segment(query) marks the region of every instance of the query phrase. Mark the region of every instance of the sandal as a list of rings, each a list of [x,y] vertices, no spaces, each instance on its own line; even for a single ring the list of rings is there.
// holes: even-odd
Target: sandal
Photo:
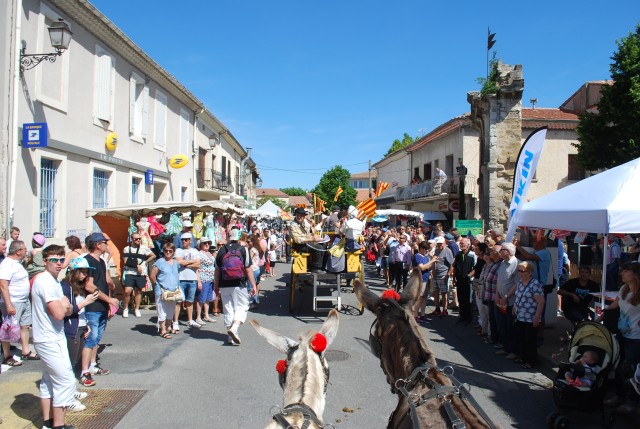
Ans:
[[[168,332],[164,332],[166,333],[160,334],[161,338],[166,339],[171,339],[172,337]]]
[[[213,316],[220,316],[221,314],[221,312],[213,312],[213,314],[212,312]]]
[[[18,361],[13,357],[9,357],[11,358],[5,358],[5,364],[10,366],[13,367],[17,367],[22,365],[22,363]]]
[[[26,354],[21,354],[21,358],[24,362],[24,360],[29,360],[31,361],[36,360],[40,360],[40,357],[35,352],[31,352],[25,355]]]
[[[210,317],[205,317],[203,320],[206,322],[216,322],[216,320]]]
[[[524,364],[520,366],[524,369],[525,369],[529,370],[533,368],[533,366],[532,365],[528,363],[524,363]]]

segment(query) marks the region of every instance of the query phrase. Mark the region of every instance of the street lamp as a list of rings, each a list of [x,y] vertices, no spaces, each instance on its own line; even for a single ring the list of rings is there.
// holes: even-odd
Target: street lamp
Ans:
[[[51,46],[56,50],[56,52],[44,54],[26,54],[26,44],[23,40],[23,45],[20,56],[20,69],[21,75],[26,70],[32,69],[43,61],[55,62],[57,57],[61,55],[69,46],[72,34],[68,25],[61,17],[57,22],[55,22],[48,28]]]

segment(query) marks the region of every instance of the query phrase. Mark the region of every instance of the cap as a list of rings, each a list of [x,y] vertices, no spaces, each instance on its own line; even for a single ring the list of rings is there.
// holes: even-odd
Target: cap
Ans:
[[[44,246],[46,240],[44,236],[45,235],[39,234],[41,233],[37,233],[33,235],[32,240],[36,243],[41,246]]]
[[[232,228],[229,234],[229,240],[232,241],[237,241],[239,240],[241,236],[241,232],[239,229],[235,228]]]
[[[382,228],[383,233],[384,232],[387,232],[388,230],[388,228]]]
[[[445,239],[448,240],[453,240],[454,238],[452,234],[448,233],[447,232],[444,236]]]
[[[307,215],[308,213],[304,208],[298,207],[300,208],[296,208],[294,212],[294,215],[303,214],[303,215]]]
[[[186,221],[183,221],[183,228],[192,228],[193,226],[192,222],[188,220],[184,220]]]
[[[437,244],[444,243],[445,241],[444,237],[440,236],[439,236],[435,238],[434,242]]]
[[[205,243],[212,243],[212,240],[210,238],[206,237],[202,237],[198,242],[198,246],[199,246]]]
[[[191,239],[193,238],[192,234],[187,232],[188,233],[182,233],[180,238],[183,239]]]
[[[426,240],[430,243],[435,243],[435,240],[434,239],[433,239]]]
[[[339,211],[340,209],[341,208],[337,205],[335,205],[332,207],[332,211]]]
[[[98,243],[104,241],[109,241],[109,237],[108,239],[103,233],[99,232],[93,232],[87,239],[87,241],[93,243]]]
[[[83,257],[78,257],[73,259],[72,259],[69,264],[69,269],[73,270],[80,269],[90,269],[92,270],[96,268],[89,266],[87,259]]]

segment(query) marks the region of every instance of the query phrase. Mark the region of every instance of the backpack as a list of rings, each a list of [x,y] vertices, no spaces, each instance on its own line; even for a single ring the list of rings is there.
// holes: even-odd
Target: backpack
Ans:
[[[226,253],[222,256],[221,275],[221,279],[225,281],[235,281],[243,279],[246,273],[245,269],[244,260],[242,256],[242,247],[239,247],[232,249],[225,245]]]

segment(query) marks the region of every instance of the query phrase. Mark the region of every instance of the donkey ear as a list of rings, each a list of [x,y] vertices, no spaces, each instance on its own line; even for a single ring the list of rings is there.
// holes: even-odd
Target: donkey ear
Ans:
[[[365,285],[358,280],[354,280],[354,290],[358,300],[370,311],[375,314],[379,305],[382,299],[374,293],[369,290]]]
[[[297,346],[299,343],[287,337],[269,329],[261,327],[255,319],[251,319],[250,324],[252,325],[259,335],[263,336],[269,343],[282,353],[287,354],[290,348]]]
[[[319,332],[326,338],[327,342],[327,347],[328,349],[336,336],[338,331],[339,321],[339,315],[336,309],[332,309],[329,314],[328,317],[323,324]]]
[[[419,268],[413,268],[411,275],[406,287],[404,289],[401,296],[401,302],[404,304],[409,304],[410,308],[418,297],[420,292],[422,281],[422,274]]]

